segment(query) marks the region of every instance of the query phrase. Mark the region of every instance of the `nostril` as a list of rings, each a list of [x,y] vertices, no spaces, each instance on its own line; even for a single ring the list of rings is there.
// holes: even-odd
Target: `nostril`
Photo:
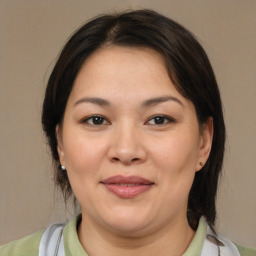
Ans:
[[[123,162],[124,164],[128,164],[135,163],[140,161],[140,158],[131,158],[133,159],[125,158],[127,159],[123,158],[113,157],[112,160],[114,162]]]

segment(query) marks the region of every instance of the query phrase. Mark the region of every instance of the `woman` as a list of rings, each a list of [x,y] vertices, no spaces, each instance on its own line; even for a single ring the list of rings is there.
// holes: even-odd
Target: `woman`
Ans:
[[[42,122],[49,143],[56,168],[55,173],[56,182],[62,190],[65,199],[74,194],[81,207],[81,214],[65,225],[54,225],[33,235],[6,245],[0,249],[0,255],[133,255],[237,255],[256,255],[256,251],[239,245],[216,233],[213,229],[216,215],[215,202],[218,180],[222,165],[224,152],[225,132],[220,95],[213,71],[205,52],[190,32],[175,22],[155,12],[148,10],[140,10],[121,14],[100,16],[81,27],[69,40],[63,50],[49,79],[43,107]]]

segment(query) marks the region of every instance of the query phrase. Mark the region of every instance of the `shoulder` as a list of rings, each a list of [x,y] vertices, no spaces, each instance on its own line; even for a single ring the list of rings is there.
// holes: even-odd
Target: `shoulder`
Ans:
[[[243,246],[235,242],[234,243],[238,250],[241,256],[256,256],[256,248],[254,248]]]
[[[3,256],[36,256],[38,255],[40,240],[44,231],[42,230],[27,236],[21,239],[8,243],[4,245],[0,246],[0,255]]]
[[[37,232],[20,239],[14,241],[0,246],[0,256],[38,256],[39,252],[39,247],[43,234],[48,230],[54,226],[56,226],[56,224],[52,224],[54,225],[50,225],[47,229],[43,230]],[[68,249],[66,255],[71,255],[69,248],[70,249],[71,248],[77,250],[79,247],[81,252],[81,246],[78,239],[76,229],[77,223],[81,218],[80,214],[71,220],[66,224],[57,224],[57,226],[65,226],[63,231],[65,247],[65,250]],[[85,255],[81,253],[80,253],[77,255]]]
[[[238,243],[231,241],[230,239],[215,231],[207,224],[206,233],[203,249],[203,253],[204,252],[206,256],[207,254],[211,249],[212,245],[217,245],[219,248],[221,255],[227,255],[252,256],[256,256],[256,248],[252,248],[244,246]]]

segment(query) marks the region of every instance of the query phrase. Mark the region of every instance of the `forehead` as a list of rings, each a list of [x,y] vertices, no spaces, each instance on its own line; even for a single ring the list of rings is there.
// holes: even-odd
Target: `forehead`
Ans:
[[[97,50],[90,56],[86,60],[82,66],[75,80],[73,87],[72,94],[89,93],[98,93],[103,94],[110,91],[117,93],[119,91],[122,96],[124,96],[133,92],[137,94],[140,93],[150,93],[154,94],[169,93],[179,94],[171,81],[166,67],[164,58],[157,52],[151,49],[147,48],[124,47],[116,46],[108,46]]]

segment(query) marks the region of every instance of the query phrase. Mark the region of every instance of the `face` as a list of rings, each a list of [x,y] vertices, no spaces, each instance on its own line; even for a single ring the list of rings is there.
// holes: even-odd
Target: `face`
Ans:
[[[120,233],[139,235],[155,231],[186,219],[188,195],[193,182],[195,172],[201,170],[200,162],[206,162],[210,149],[212,133],[210,125],[205,125],[203,131],[199,132],[199,127],[194,106],[176,90],[169,77],[161,56],[153,50],[145,49],[113,46],[99,49],[86,60],[76,78],[66,108],[62,125],[57,127],[58,141],[58,148],[61,164],[66,166],[68,175],[73,191],[81,206],[83,218],[92,223],[107,230]]]

